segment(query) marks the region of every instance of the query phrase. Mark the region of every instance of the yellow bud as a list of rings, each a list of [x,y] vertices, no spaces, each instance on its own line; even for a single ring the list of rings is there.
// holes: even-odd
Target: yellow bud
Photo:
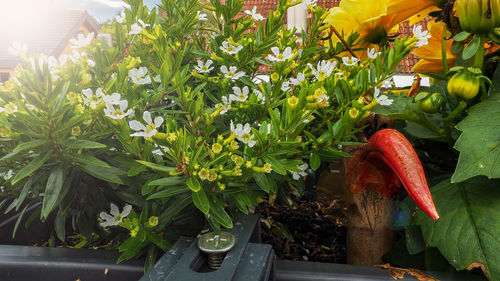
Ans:
[[[279,79],[280,78],[278,73],[272,73],[271,75],[271,79],[275,84]]]
[[[220,153],[222,151],[223,147],[220,143],[214,143],[212,146],[212,151],[216,154]]]
[[[159,222],[159,220],[157,216],[151,216],[148,220],[148,227],[152,228],[153,227],[157,226]]]
[[[356,119],[354,118],[358,117],[359,113],[359,110],[356,108],[352,108],[349,110],[349,114],[352,119]]]
[[[71,131],[71,135],[74,136],[78,137],[79,135],[80,137],[81,131],[81,130],[79,126],[75,126],[77,127],[73,127]]]
[[[299,102],[299,100],[296,96],[292,96],[287,99],[287,103],[291,110],[295,110]]]

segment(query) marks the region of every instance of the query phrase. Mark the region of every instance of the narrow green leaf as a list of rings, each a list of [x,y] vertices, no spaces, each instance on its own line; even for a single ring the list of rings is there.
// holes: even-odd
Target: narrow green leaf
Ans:
[[[21,221],[27,209],[30,205],[28,203],[23,209],[19,215],[16,221],[12,234],[12,239],[14,239],[16,234]]]
[[[197,177],[191,177],[186,180],[187,187],[188,186],[193,192],[197,192],[201,189],[201,185]]]
[[[252,174],[254,179],[259,187],[264,191],[267,193],[268,193],[272,190],[276,190],[276,182],[272,180],[265,174],[257,172],[253,172]]]
[[[209,214],[208,213],[210,209],[210,204],[204,190],[200,190],[196,192],[192,192],[192,198],[193,202],[197,208],[205,214]]]
[[[479,35],[476,35],[467,45],[464,49],[462,53],[462,56],[464,60],[467,60],[473,57],[479,49],[481,47],[480,44],[481,40]]]
[[[83,165],[94,166],[100,167],[111,168],[111,166],[107,163],[99,159],[92,155],[88,154],[70,154],[70,158],[76,162]]]
[[[233,226],[232,220],[228,213],[225,210],[222,204],[215,203],[210,205],[209,214],[219,223],[226,228],[231,229]]]
[[[48,151],[44,154],[41,154],[20,170],[16,175],[12,181],[12,185],[14,185],[21,180],[30,175],[42,166],[48,159],[52,151]]]
[[[147,200],[164,198],[169,197],[189,191],[189,189],[184,186],[173,186],[175,187],[170,187],[166,189],[160,191],[153,194],[148,197],[147,196]]]
[[[266,162],[270,164],[271,164],[273,171],[274,171],[279,174],[284,175],[286,175],[286,170],[280,162],[276,159],[272,157],[264,156]]]
[[[137,175],[145,170],[146,170],[147,167],[144,166],[137,163],[128,170],[127,175],[130,177],[136,176]]]
[[[76,164],[81,170],[90,175],[103,180],[119,184],[124,184],[123,180],[120,177],[120,175],[124,175],[126,172],[122,170],[115,167],[112,167],[108,168],[96,166],[80,164]]]
[[[30,188],[34,181],[34,177],[31,177],[25,184],[23,188],[16,201],[16,211],[18,210],[24,201],[28,193]]]
[[[320,166],[321,164],[321,160],[319,155],[315,153],[313,153],[310,158],[310,165],[313,170],[317,170]]]
[[[139,160],[135,160],[139,163],[154,170],[163,172],[167,172],[167,173],[174,170],[176,169],[174,167],[170,167],[164,166],[157,164],[145,161]]]
[[[55,206],[61,192],[64,180],[64,167],[61,165],[57,165],[52,171],[48,178],[44,195],[41,215],[41,219],[46,219]]]
[[[186,194],[173,199],[171,199],[168,203],[170,204],[162,213],[159,217],[159,223],[157,227],[158,229],[162,229],[169,225],[172,220],[186,207],[193,202],[192,201],[191,195],[187,194]]]
[[[453,39],[455,41],[460,42],[464,41],[469,38],[471,34],[470,33],[466,31],[463,31],[459,33],[454,36]]]
[[[154,180],[148,183],[148,185],[153,186],[174,186],[178,185],[185,184],[186,181],[184,177],[182,176],[171,176],[173,177],[162,178]]]
[[[44,139],[38,139],[40,140],[36,140],[19,144],[15,149],[14,147],[13,153],[18,153],[22,151],[28,150],[45,144],[49,142],[48,141]]]
[[[69,148],[73,148],[80,149],[80,148],[85,149],[91,149],[106,148],[106,145],[96,142],[85,140],[67,139],[63,141],[60,144]]]
[[[65,240],[66,216],[64,212],[60,211],[59,212],[58,211],[54,220],[54,228],[58,239],[64,242]]]

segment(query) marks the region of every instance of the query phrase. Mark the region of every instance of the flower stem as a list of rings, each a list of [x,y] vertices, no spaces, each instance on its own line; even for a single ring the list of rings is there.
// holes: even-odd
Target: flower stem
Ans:
[[[481,35],[477,35],[475,36],[480,36],[480,41],[478,50],[475,54],[473,64],[474,62],[474,67],[478,68],[482,70],[484,62],[485,49],[484,46],[485,41],[485,37]]]
[[[347,49],[352,56],[353,57],[357,58],[355,54],[354,53],[351,48],[344,39],[338,32],[335,28],[336,27],[331,26],[331,32],[332,30],[342,43]]]
[[[448,72],[447,53],[447,43],[445,37],[446,39],[447,32],[447,28],[445,24],[443,27],[443,32],[441,48],[442,60],[444,73],[446,73]]]

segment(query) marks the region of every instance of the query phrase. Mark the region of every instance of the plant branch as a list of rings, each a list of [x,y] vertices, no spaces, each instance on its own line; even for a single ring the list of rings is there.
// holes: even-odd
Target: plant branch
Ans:
[[[357,58],[357,57],[354,53],[351,48],[344,39],[338,32],[335,28],[336,27],[331,26],[330,29],[330,30],[334,32],[335,34],[353,57]]]

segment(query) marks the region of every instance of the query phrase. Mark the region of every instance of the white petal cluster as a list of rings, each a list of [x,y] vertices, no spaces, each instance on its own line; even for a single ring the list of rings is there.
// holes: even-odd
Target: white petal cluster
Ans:
[[[238,71],[237,67],[233,66],[230,66],[228,70],[227,66],[223,65],[220,69],[225,78],[229,78],[233,81],[237,80],[245,75],[245,72],[243,71]]]
[[[133,83],[140,85],[149,84],[151,83],[151,78],[148,74],[147,75],[148,71],[146,67],[140,67],[138,68],[133,68],[129,70],[128,74]]]
[[[306,8],[308,8],[310,6],[314,7],[316,4],[317,0],[302,0],[301,5]]]
[[[105,106],[106,106],[104,110],[105,115],[115,120],[122,119],[133,114],[134,110],[133,109],[129,109],[127,110],[128,105],[128,101],[126,100],[121,100],[121,95],[118,93],[113,93],[112,95],[108,95],[103,97],[104,103],[105,101]]]
[[[226,96],[224,96],[220,99],[222,99],[222,104],[216,104],[215,107],[218,108],[220,107],[218,106],[222,106],[223,109],[222,110],[219,114],[223,115],[228,112],[228,111],[231,107],[231,99]]]
[[[232,88],[234,93],[229,95],[229,100],[230,102],[235,101],[243,102],[247,100],[249,95],[249,89],[246,85],[242,88],[236,86]]]
[[[101,88],[96,89],[95,94],[94,93],[92,89],[88,88],[83,90],[82,91],[84,103],[86,105],[93,109],[95,109],[98,104],[101,103],[102,99],[104,96],[104,94]]]
[[[138,22],[131,25],[129,35],[136,35],[141,33],[143,28],[150,26],[150,24],[146,24],[141,20],[139,18]]]
[[[115,20],[119,23],[123,23],[126,17],[125,13],[126,12],[122,10],[119,14],[120,15],[115,16]]]
[[[308,174],[305,172],[309,167],[308,163],[304,163],[300,165],[297,165],[297,167],[300,171],[301,172],[290,171],[294,180],[298,180],[302,177],[304,177]]]
[[[227,40],[222,42],[222,46],[219,48],[225,53],[233,55],[238,53],[239,51],[243,49],[243,46],[241,45],[236,45],[229,43]]]
[[[90,33],[88,33],[86,37],[83,33],[79,33],[75,39],[70,39],[70,42],[73,46],[70,47],[74,49],[79,49],[84,47],[90,45],[92,41],[94,38],[94,33],[92,32]]]
[[[322,81],[329,77],[335,68],[338,62],[334,61],[327,61],[323,60],[319,62],[318,63],[316,68],[315,68],[310,64],[307,65],[310,67],[313,74],[318,81]]]
[[[208,20],[207,15],[206,13],[201,13],[201,11],[197,11],[198,20],[201,21],[206,21]]]
[[[148,138],[152,137],[158,132],[157,129],[158,128],[163,124],[164,120],[162,117],[155,117],[154,122],[151,118],[151,115],[149,111],[145,111],[143,114],[143,119],[146,123],[146,125],[145,125],[140,122],[136,120],[129,121],[129,125],[131,129],[132,129],[138,132],[131,134],[131,136],[140,136]]]
[[[252,10],[253,11],[247,10],[246,10],[243,12],[251,16],[254,20],[259,21],[266,19],[262,16],[263,15],[257,13],[257,6],[254,6]]]
[[[270,54],[270,55],[267,56],[267,59],[274,62],[278,62],[285,61],[294,57],[291,47],[286,47],[282,54],[280,51],[278,47],[272,47],[271,50],[273,52],[274,56]]]
[[[238,124],[235,127],[232,120],[230,126],[232,132],[235,134],[238,140],[246,144],[250,147],[253,147],[256,143],[255,139],[254,141],[254,136],[251,132],[251,128],[249,123],[244,124],[246,125]]]
[[[355,57],[342,57],[342,61],[344,65],[348,66],[352,66],[356,65],[359,61],[359,59]]]
[[[12,55],[14,56],[18,56],[21,54],[25,54],[27,51],[27,46],[26,44],[22,44],[18,42],[13,42],[11,46],[8,48],[8,52]]]
[[[367,54],[370,59],[376,59],[379,54],[380,56],[381,52],[376,52],[376,49],[374,48],[368,48],[367,50]]]
[[[413,30],[414,37],[418,39],[417,44],[416,42],[416,47],[421,47],[425,45],[428,45],[428,39],[432,38],[430,34],[428,34],[428,31],[422,31],[422,26],[418,25],[414,25]]]
[[[100,224],[101,227],[106,227],[115,226],[119,224],[126,217],[130,214],[132,207],[131,205],[125,205],[122,212],[120,212],[118,207],[115,204],[111,203],[111,205],[110,214],[109,214],[105,212],[101,212],[99,216],[103,221]]]
[[[380,95],[380,90],[379,88],[375,88],[374,91],[374,97],[379,104],[383,106],[388,106],[392,104],[393,102],[393,100],[388,98],[388,96],[386,95]]]
[[[206,63],[204,63],[200,60],[197,60],[197,63],[199,65],[194,67],[197,72],[200,73],[209,73],[215,67],[210,67],[213,63],[213,61],[209,59],[209,60],[206,61]]]

